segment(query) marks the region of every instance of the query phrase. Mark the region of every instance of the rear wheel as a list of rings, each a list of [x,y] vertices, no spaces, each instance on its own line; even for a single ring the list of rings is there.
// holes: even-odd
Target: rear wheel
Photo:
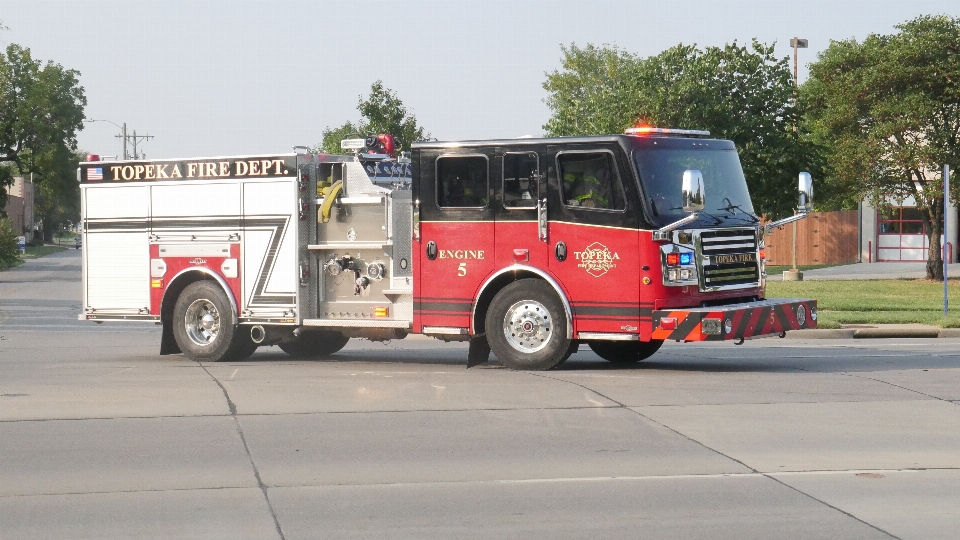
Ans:
[[[610,362],[617,364],[629,364],[638,362],[650,357],[659,350],[663,343],[663,340],[652,340],[648,342],[636,341],[593,341],[589,342],[590,348],[600,357]]]
[[[186,356],[194,361],[210,361],[214,362],[233,359],[237,351],[233,346],[237,331],[236,316],[233,312],[229,299],[216,282],[200,281],[188,285],[179,296],[174,308],[173,331],[177,344]]]
[[[343,348],[350,339],[338,332],[328,331],[313,331],[303,333],[298,337],[292,340],[280,342],[278,345],[283,351],[295,357],[305,357],[326,356],[334,354]]]
[[[509,368],[517,370],[549,370],[559,365],[567,359],[574,349],[566,335],[567,321],[566,310],[553,288],[545,282],[537,279],[523,279],[510,284],[500,291],[490,304],[485,321],[485,330],[491,349],[499,360]]]

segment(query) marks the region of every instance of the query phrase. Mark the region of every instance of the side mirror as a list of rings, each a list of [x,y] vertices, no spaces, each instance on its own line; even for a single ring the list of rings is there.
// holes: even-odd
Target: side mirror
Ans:
[[[805,212],[811,212],[813,205],[813,183],[812,176],[807,172],[801,172],[799,175],[798,189],[799,193],[799,210]]]
[[[682,210],[689,213],[702,211],[705,206],[705,197],[703,176],[700,170],[687,170],[683,172],[682,183]]]

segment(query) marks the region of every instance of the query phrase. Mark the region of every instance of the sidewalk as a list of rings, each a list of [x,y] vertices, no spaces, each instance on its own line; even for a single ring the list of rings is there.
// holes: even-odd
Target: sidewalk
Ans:
[[[804,280],[870,280],[893,279],[923,279],[926,275],[926,262],[878,262],[876,263],[859,263],[802,271]],[[960,263],[948,265],[948,277],[960,277]],[[768,281],[782,281],[782,274],[772,274],[767,277]]]

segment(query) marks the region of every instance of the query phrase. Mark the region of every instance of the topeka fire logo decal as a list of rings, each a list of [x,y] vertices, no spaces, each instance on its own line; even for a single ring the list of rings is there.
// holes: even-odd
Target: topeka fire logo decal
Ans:
[[[596,277],[600,277],[605,274],[611,269],[616,267],[615,261],[620,260],[619,256],[616,252],[612,252],[604,245],[598,242],[594,242],[583,251],[574,252],[575,260],[578,261],[578,268],[583,268],[587,273]]]

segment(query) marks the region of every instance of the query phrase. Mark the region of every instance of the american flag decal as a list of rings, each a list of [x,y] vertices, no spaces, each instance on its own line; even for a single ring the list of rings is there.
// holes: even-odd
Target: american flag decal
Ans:
[[[102,168],[99,167],[95,168],[87,168],[87,180],[90,181],[99,180],[103,180],[103,172]]]

